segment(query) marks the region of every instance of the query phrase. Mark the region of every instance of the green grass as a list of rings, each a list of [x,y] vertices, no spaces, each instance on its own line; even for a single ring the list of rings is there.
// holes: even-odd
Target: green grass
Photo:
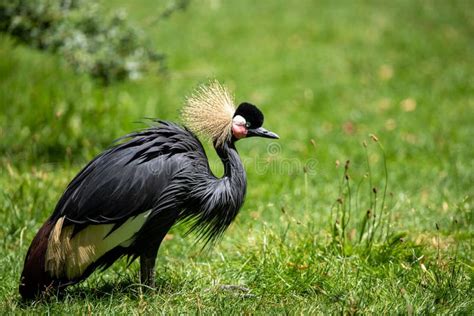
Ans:
[[[6,313],[220,313],[410,313],[472,314],[474,307],[473,233],[474,131],[474,7],[471,1],[300,1],[290,4],[285,1],[193,1],[187,10],[157,24],[154,20],[160,10],[152,0],[128,1],[115,1],[112,9],[126,7],[132,20],[144,28],[159,50],[168,53],[168,74],[105,87],[84,76],[77,76],[60,58],[16,44],[13,39],[0,35],[0,149],[1,153],[0,196],[0,309]],[[150,292],[140,288],[137,262],[127,269],[124,261],[68,290],[66,295],[23,304],[16,290],[26,250],[37,230],[51,212],[65,187],[82,166],[117,138],[144,125],[139,123],[145,116],[176,120],[184,99],[196,85],[216,77],[234,89],[238,101],[254,101],[265,113],[265,126],[281,135],[278,142],[254,139],[238,142],[238,148],[247,168],[249,185],[246,203],[237,219],[216,247],[202,251],[178,226],[161,247],[157,264],[157,290]],[[377,189],[377,208],[380,213],[385,179],[382,153],[368,135],[376,134],[385,150],[389,181],[382,222],[389,236],[377,238],[369,248],[365,237],[358,241],[364,216],[374,202],[373,186]],[[345,161],[349,159],[350,193],[343,177]],[[214,170],[222,170],[214,152],[207,146]],[[247,292],[222,285],[241,285]],[[371,185],[367,176],[367,159],[370,165]],[[342,234],[341,223],[346,223],[350,211],[351,217]],[[362,141],[368,144],[366,156]]]

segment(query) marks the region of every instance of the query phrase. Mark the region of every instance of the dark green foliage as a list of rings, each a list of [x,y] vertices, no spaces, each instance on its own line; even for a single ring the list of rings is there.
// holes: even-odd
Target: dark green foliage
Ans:
[[[157,52],[148,45],[146,39],[141,31],[128,23],[124,11],[111,14],[103,12],[95,2],[90,0],[1,0],[0,5],[0,31],[9,33],[31,46],[41,49],[59,53],[79,72],[89,74],[102,80],[107,83],[117,80],[139,78],[146,72],[158,72],[163,60],[163,55]]]

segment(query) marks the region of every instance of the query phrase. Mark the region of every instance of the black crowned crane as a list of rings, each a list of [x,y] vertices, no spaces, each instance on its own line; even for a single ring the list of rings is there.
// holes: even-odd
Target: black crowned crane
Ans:
[[[156,126],[128,135],[118,144],[102,153],[85,166],[66,188],[54,211],[37,233],[27,253],[19,287],[20,294],[25,298],[33,298],[44,292],[61,290],[86,278],[96,269],[105,269],[122,256],[127,256],[131,261],[140,257],[141,282],[153,288],[155,278],[154,269],[155,261],[160,244],[171,227],[178,222],[188,222],[192,231],[196,231],[206,241],[216,240],[232,222],[243,204],[246,191],[246,174],[235,146],[237,140],[254,136],[278,138],[276,134],[262,128],[264,117],[260,110],[250,103],[242,103],[235,109],[229,92],[218,82],[200,88],[188,99],[182,113],[185,127],[166,121],[157,121]],[[211,171],[203,146],[194,133],[210,138],[224,166],[224,176],[218,179]]]

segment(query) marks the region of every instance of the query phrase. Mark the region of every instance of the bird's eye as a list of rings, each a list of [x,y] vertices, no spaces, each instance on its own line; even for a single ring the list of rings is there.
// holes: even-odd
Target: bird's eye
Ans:
[[[246,122],[245,125],[245,127],[249,128],[251,126],[250,122]]]

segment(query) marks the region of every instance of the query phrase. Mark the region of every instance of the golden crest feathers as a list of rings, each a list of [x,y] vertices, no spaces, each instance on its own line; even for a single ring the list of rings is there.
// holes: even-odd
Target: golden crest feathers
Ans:
[[[208,84],[198,87],[192,95],[186,99],[186,103],[181,113],[184,125],[195,133],[212,140],[218,146],[231,139],[232,118],[235,112],[235,108],[232,96],[225,86],[216,81],[213,81]]]

